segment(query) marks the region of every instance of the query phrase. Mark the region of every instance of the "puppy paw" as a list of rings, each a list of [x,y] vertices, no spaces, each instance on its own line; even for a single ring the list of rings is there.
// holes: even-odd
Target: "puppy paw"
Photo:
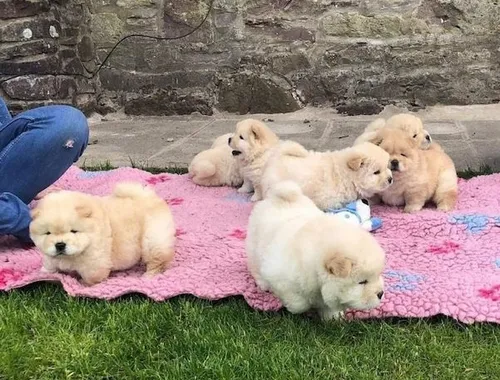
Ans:
[[[240,193],[249,193],[253,190],[251,190],[243,186],[239,188],[238,188],[237,192]]]
[[[56,268],[46,267],[47,266],[42,266],[40,270],[41,273],[55,273],[57,272]]]
[[[448,204],[441,203],[443,204],[437,204],[437,209],[444,212],[448,212],[453,210],[455,208],[452,205]]]
[[[404,211],[406,213],[412,213],[417,212],[421,210],[422,210],[423,206],[419,205],[412,205],[410,204],[405,206]]]
[[[262,199],[258,194],[254,193],[251,198],[251,201],[254,202],[260,201]]]
[[[323,309],[319,311],[319,312],[321,319],[326,322],[333,320],[343,320],[345,315],[344,311],[342,310]]]

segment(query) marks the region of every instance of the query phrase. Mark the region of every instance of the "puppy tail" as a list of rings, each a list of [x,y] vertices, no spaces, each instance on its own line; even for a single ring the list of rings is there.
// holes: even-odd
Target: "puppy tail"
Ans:
[[[291,141],[286,141],[281,144],[280,150],[280,154],[295,157],[307,157],[308,153],[308,151],[301,145],[295,142]]]
[[[216,166],[212,163],[208,161],[201,161],[196,163],[196,165],[191,165],[188,170],[189,174],[189,176],[193,178],[194,179],[202,179],[209,178],[215,175],[216,171]]]
[[[367,132],[373,132],[378,130],[382,128],[386,125],[386,120],[382,118],[377,118],[379,119],[376,119],[367,126],[365,130],[365,134]]]
[[[287,202],[295,202],[298,198],[302,196],[302,191],[299,185],[292,181],[284,181],[280,182],[271,188],[269,192],[269,197],[282,201]]]
[[[133,182],[123,182],[116,185],[113,192],[113,196],[120,198],[139,198],[153,196],[157,196],[153,189],[146,187],[139,183]]]

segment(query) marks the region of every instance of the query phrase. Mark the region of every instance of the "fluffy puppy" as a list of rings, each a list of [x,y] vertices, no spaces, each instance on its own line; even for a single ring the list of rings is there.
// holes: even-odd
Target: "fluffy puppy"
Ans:
[[[302,313],[315,308],[324,320],[341,317],[346,308],[361,309],[370,309],[378,306],[383,295],[383,282],[382,273],[385,263],[385,254],[373,236],[362,228],[326,214],[317,208],[309,198],[303,195],[298,185],[290,180],[278,184],[269,191],[269,197],[256,204],[251,213],[246,241],[246,248],[249,270],[261,290],[269,290],[278,297],[290,313]]]
[[[194,183],[204,186],[229,186],[238,187],[243,184],[243,177],[240,162],[232,155],[232,151],[227,142],[231,141],[232,133],[228,133],[217,138],[212,145],[210,149],[200,152],[194,157],[189,166],[188,172]]]
[[[392,186],[379,194],[382,201],[386,204],[396,206],[405,205],[404,212],[413,212],[421,210],[427,201],[433,201],[439,210],[446,211],[452,210],[456,204],[458,188],[456,170],[452,160],[437,143],[433,142],[427,150],[420,149],[416,140],[410,137],[403,131],[392,128],[381,128],[372,140],[390,155],[391,169],[394,176],[394,182]]]
[[[153,190],[136,183],[122,183],[117,186],[111,196],[99,197],[72,191],[62,191],[50,194],[43,198],[32,212],[32,221],[30,225],[30,234],[33,241],[43,254],[43,270],[49,272],[61,271],[66,272],[76,271],[87,285],[97,284],[106,279],[112,270],[124,270],[132,267],[142,260],[146,265],[146,276],[150,276],[163,272],[174,256],[175,230],[173,218],[166,202],[156,195]]]
[[[233,149],[232,154],[239,159],[243,170],[244,183],[238,192],[248,193],[254,190],[254,194],[250,200],[257,201],[262,199],[261,177],[263,168],[269,156],[271,149],[279,143],[279,137],[268,127],[263,123],[254,119],[247,119],[238,123],[233,137],[228,145]]]
[[[402,130],[416,141],[416,145],[423,149],[428,149],[432,143],[432,139],[429,133],[425,130],[421,119],[411,114],[402,113],[392,116],[387,120],[380,118],[375,120],[367,126],[363,134],[356,139],[354,145],[358,144],[362,142],[371,141],[379,130],[382,128],[394,128]]]
[[[320,152],[308,151],[298,143],[287,141],[274,148],[263,172],[262,183],[264,194],[276,184],[285,180],[291,180],[299,184],[304,194],[310,198],[321,209],[340,207],[359,198],[368,198],[386,189],[392,182],[392,174],[389,168],[389,155],[382,149],[368,142],[356,146],[333,152]]]

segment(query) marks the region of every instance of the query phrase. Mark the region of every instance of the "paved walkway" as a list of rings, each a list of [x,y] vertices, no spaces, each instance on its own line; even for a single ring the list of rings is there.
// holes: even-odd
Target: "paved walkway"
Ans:
[[[80,161],[80,165],[94,166],[109,162],[115,166],[130,166],[132,162],[137,166],[162,167],[173,166],[186,167],[195,154],[204,149],[208,148],[216,137],[222,134],[233,131],[237,121],[250,117],[262,119],[283,138],[295,140],[310,149],[321,150],[334,150],[349,146],[371,120],[378,116],[358,116],[350,117],[337,114],[329,109],[306,108],[295,113],[266,115],[244,115],[218,114],[210,117],[198,115],[165,117],[129,117],[119,114],[109,115],[104,118],[96,115],[89,119],[91,130],[91,144]],[[455,162],[458,170],[479,169],[481,165],[489,165],[493,170],[500,171],[500,105],[481,105],[477,106],[461,106],[433,107],[416,114],[422,118],[427,129],[436,141],[440,142]],[[401,111],[394,107],[387,107],[380,115],[386,117]]]

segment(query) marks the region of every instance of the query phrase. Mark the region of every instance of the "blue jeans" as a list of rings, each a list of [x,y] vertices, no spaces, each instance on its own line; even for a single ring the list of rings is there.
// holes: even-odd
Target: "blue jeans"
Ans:
[[[41,107],[26,111],[13,118],[7,109],[5,102],[0,97],[0,235],[14,235],[23,240],[29,242],[29,224],[31,220],[28,204],[32,201],[37,194],[51,185],[62,176],[69,167],[79,159],[88,143],[89,131],[86,119],[82,112],[72,107],[60,105]]]

